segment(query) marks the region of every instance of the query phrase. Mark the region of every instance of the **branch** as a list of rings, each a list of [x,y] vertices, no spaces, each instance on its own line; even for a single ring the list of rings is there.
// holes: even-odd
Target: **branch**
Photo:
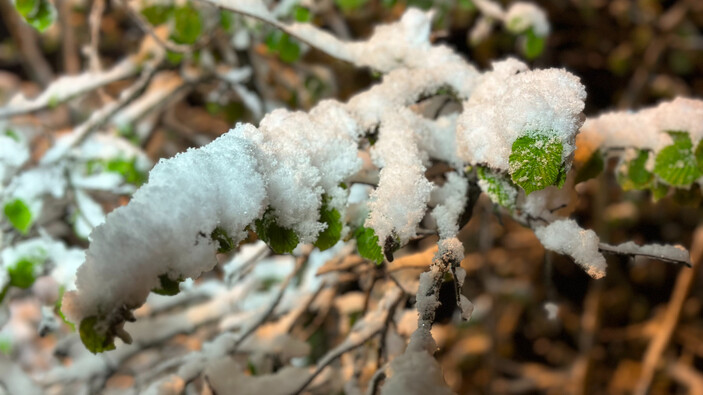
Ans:
[[[324,369],[338,358],[345,353],[361,346],[373,337],[380,333],[387,324],[387,317],[392,314],[403,293],[399,288],[393,288],[391,291],[387,292],[375,310],[365,315],[363,319],[353,327],[351,332],[343,342],[323,356],[317,364],[315,370],[299,388],[292,392],[292,394],[301,394],[310,384]]]
[[[703,255],[703,227],[699,226],[694,232],[693,239],[693,261],[694,265],[692,270],[680,271],[677,277],[676,283],[663,320],[650,343],[644,356],[642,366],[642,372],[636,385],[634,393],[639,395],[643,395],[648,393],[661,356],[668,344],[671,336],[675,329],[688,294],[690,289],[696,278],[697,270],[700,266]]]
[[[125,79],[135,74],[139,71],[139,66],[135,60],[130,57],[120,62],[111,69],[104,72],[87,72],[74,76],[67,76],[61,77],[52,82],[40,95],[30,100],[22,94],[15,95],[10,101],[0,108],[0,119],[32,112],[56,105],[64,102],[76,96],[96,89],[119,80]]]
[[[604,243],[599,243],[599,251],[612,254],[633,256],[643,256],[648,258],[676,264],[682,264],[690,268],[692,266],[689,253],[686,249],[678,245],[677,246],[653,244],[640,246],[632,242],[628,242],[614,246]]]

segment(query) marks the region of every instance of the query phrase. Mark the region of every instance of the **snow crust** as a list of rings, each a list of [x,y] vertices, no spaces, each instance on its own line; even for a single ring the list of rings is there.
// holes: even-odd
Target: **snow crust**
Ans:
[[[464,104],[464,110],[458,120],[457,135],[459,154],[461,158],[472,164],[484,164],[499,170],[508,171],[508,160],[513,142],[522,135],[538,132],[545,135],[557,137],[564,146],[562,157],[567,158],[573,153],[575,136],[582,123],[581,116],[586,95],[585,89],[577,77],[562,69],[528,70],[525,64],[514,59],[493,63],[493,70],[481,76],[471,97]]]
[[[688,132],[695,147],[703,138],[703,99],[677,98],[671,101],[663,102],[655,106],[642,109],[638,111],[608,112],[596,117],[587,119],[582,128],[579,138],[590,145],[604,149],[620,147],[629,147],[657,151],[673,143],[667,131],[681,131]]]
[[[266,197],[265,184],[253,153],[254,145],[242,137],[243,130],[255,130],[251,127],[240,126],[200,149],[192,149],[173,158],[159,162],[150,173],[149,182],[137,191],[129,204],[110,213],[105,224],[95,228],[85,262],[78,271],[77,291],[65,293],[64,312],[75,322],[92,315],[108,315],[125,306],[134,308],[142,304],[151,290],[160,286],[158,277],[166,273],[172,280],[198,276],[215,265],[215,252],[219,246],[208,237],[216,227],[223,228],[236,244],[246,236],[244,228],[262,213]]]
[[[575,220],[567,219],[561,219],[553,222],[546,226],[540,226],[535,229],[535,234],[546,249],[562,254],[571,256],[590,276],[597,279],[605,276],[607,264],[605,259],[599,251],[599,239],[593,230],[585,230],[578,226]]]
[[[512,31],[519,33],[532,28],[535,35],[544,37],[550,33],[550,25],[544,11],[540,8],[532,3],[522,2],[519,1],[511,4],[504,18],[507,27]]]

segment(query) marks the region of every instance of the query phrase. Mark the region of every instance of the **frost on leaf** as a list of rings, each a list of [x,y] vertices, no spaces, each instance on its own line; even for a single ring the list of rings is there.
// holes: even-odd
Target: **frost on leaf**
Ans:
[[[669,185],[681,187],[687,187],[702,175],[693,151],[693,147],[691,139],[687,132],[673,131],[668,132],[674,143],[660,150],[655,158],[654,173]]]
[[[484,193],[486,193],[492,202],[513,211],[515,207],[517,196],[517,190],[514,184],[504,175],[492,172],[488,169],[480,167],[477,170],[477,174],[479,179],[478,184]]]
[[[525,190],[526,194],[554,185],[561,187],[566,179],[566,169],[562,161],[563,145],[557,137],[552,136],[548,133],[532,132],[516,139],[512,146],[512,150],[509,160],[511,177],[514,182]]]
[[[599,251],[599,239],[593,230],[585,230],[579,227],[575,221],[570,219],[561,219],[553,222],[546,226],[540,226],[535,229],[535,233],[538,238],[545,248],[558,253],[570,256],[592,277],[597,279],[605,276],[607,264],[604,257]]]
[[[569,169],[569,160],[574,150],[574,139],[582,122],[581,113],[584,107],[585,89],[576,77],[563,70],[554,69],[529,71],[526,65],[514,59],[493,63],[493,70],[481,76],[473,94],[464,105],[464,109],[457,122],[457,142],[459,156],[470,164],[487,166],[493,169],[513,173],[514,165],[509,158],[517,150],[526,151],[529,140],[545,145],[547,164],[556,162],[556,150],[560,156],[558,164],[565,163]],[[553,182],[535,179],[526,189],[535,190],[542,185],[551,185],[560,179],[559,173],[562,169],[558,166],[547,171]],[[542,157],[536,153],[525,152],[520,155]],[[522,180],[513,178],[515,182],[525,183],[529,180]],[[561,144],[562,150],[555,149]]]

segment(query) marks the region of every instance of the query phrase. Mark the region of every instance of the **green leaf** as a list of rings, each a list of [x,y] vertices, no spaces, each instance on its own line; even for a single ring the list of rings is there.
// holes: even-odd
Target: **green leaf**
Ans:
[[[180,291],[179,284],[183,281],[182,277],[176,280],[171,279],[167,274],[163,274],[159,276],[160,283],[160,287],[152,289],[152,292],[157,293],[155,294],[170,296],[177,295]]]
[[[475,4],[470,0],[458,0],[458,4],[460,9],[467,11],[474,11],[476,8]]]
[[[649,155],[649,151],[643,150],[639,150],[636,157],[628,162],[626,166],[626,171],[619,174],[618,177],[618,181],[623,189],[627,191],[633,189],[640,190],[648,188],[651,185],[654,175],[645,168]]]
[[[698,167],[699,171],[703,174],[703,140],[701,140],[698,145],[694,153]]]
[[[531,28],[526,31],[525,36],[525,54],[526,58],[531,60],[536,58],[541,55],[544,49],[546,38],[535,34],[532,28]]]
[[[21,142],[21,140],[18,134],[12,129],[7,129],[4,131],[4,135],[10,138],[16,142]]]
[[[166,23],[173,13],[174,7],[170,5],[162,4],[156,4],[143,8],[141,11],[142,15],[148,20],[151,25],[157,26]]]
[[[335,3],[342,11],[347,12],[355,10],[360,8],[368,2],[368,0],[335,0]]]
[[[311,14],[309,9],[301,6],[300,5],[296,5],[294,9],[294,19],[298,22],[308,22],[311,18]]]
[[[377,236],[372,228],[367,228],[362,226],[356,229],[354,236],[357,242],[357,249],[360,255],[365,258],[380,264],[384,261],[384,256]]]
[[[479,185],[484,192],[488,195],[492,202],[509,209],[514,210],[517,196],[517,190],[514,184],[505,176],[501,174],[493,172],[488,169],[481,167],[477,167],[477,173],[479,180]]]
[[[29,15],[25,16],[25,19],[29,24],[40,32],[45,31],[54,21],[56,17],[56,11],[52,3],[47,0],[38,0],[38,7],[34,13]]]
[[[4,214],[15,228],[23,234],[27,234],[27,233],[31,226],[32,220],[32,215],[27,205],[20,199],[16,199],[5,204],[4,209]]]
[[[38,7],[41,1],[42,0],[15,0],[14,4],[16,9],[20,14],[22,16],[26,19],[28,17],[35,15],[38,10]]]
[[[654,173],[669,185],[683,187],[688,187],[693,182],[700,177],[702,173],[699,167],[692,149],[692,142],[687,132],[671,131],[669,133],[674,141],[672,145],[666,147],[659,151],[656,157],[655,162]]]
[[[509,160],[510,171],[513,182],[523,188],[528,196],[532,191],[540,190],[552,185],[559,185],[564,175],[562,159],[563,146],[557,137],[536,133],[529,133],[518,138],[513,144]]]
[[[94,328],[98,322],[97,317],[91,316],[82,320],[79,326],[79,332],[81,340],[87,349],[94,354],[115,349],[114,338],[105,334],[101,334]]]
[[[105,171],[110,172],[117,173],[123,176],[124,180],[128,183],[139,186],[145,182],[147,178],[147,174],[137,169],[136,164],[136,157],[130,158],[132,159],[114,158],[104,162],[105,167]]]
[[[268,244],[273,251],[277,254],[291,253],[299,243],[299,239],[296,233],[293,230],[277,225],[273,210],[268,209],[262,218],[255,221],[256,231],[257,234],[260,239]]]
[[[13,266],[8,268],[8,272],[10,279],[10,285],[24,289],[30,288],[36,279],[35,268],[37,266],[37,262],[27,259],[21,259]]]
[[[4,354],[5,355],[10,356],[13,348],[12,342],[10,338],[8,338],[2,337],[4,338],[0,338],[0,354]]]
[[[218,253],[227,253],[233,250],[236,246],[233,239],[229,236],[225,230],[219,227],[216,227],[211,234],[211,239],[218,243]]]
[[[54,309],[55,313],[62,319],[62,321],[70,327],[72,331],[75,331],[76,329],[74,324],[68,320],[62,311],[62,303],[63,297],[65,290],[66,289],[62,286],[59,290],[59,296],[56,302]]]
[[[284,33],[281,38],[278,49],[279,56],[281,60],[288,63],[292,63],[298,60],[301,52],[299,44],[292,39],[289,35]]]
[[[169,64],[174,65],[174,66],[180,64],[184,57],[184,55],[185,54],[168,50],[166,52],[166,58]]]
[[[175,42],[181,44],[194,44],[200,35],[202,30],[202,22],[199,12],[190,4],[186,4],[185,6],[176,8],[174,11],[174,25],[171,35],[171,39]]]
[[[0,291],[0,304],[3,301],[10,287],[10,285],[8,282]]]
[[[653,184],[650,189],[652,194],[652,197],[655,202],[663,198],[667,195],[669,191],[669,187],[665,184],[655,181],[654,180]]]
[[[588,180],[596,177],[603,171],[604,167],[604,159],[602,153],[597,149],[586,162],[579,168],[575,177],[575,183],[577,184]]]
[[[221,10],[220,13],[220,25],[226,32],[230,33],[233,31],[234,23],[234,13],[230,11],[225,10]]]
[[[314,244],[321,252],[332,247],[340,240],[343,226],[341,219],[341,216],[338,210],[329,206],[326,201],[322,206],[320,214],[320,222],[327,223],[327,228],[320,233],[317,240]]]

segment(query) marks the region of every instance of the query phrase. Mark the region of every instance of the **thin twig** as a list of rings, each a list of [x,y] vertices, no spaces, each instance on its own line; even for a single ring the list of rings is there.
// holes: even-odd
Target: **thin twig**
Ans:
[[[682,264],[690,268],[692,267],[690,259],[686,259],[669,256],[665,255],[648,253],[640,251],[635,251],[631,249],[625,249],[620,246],[615,246],[604,243],[599,243],[599,251],[601,252],[613,254],[630,256],[632,257],[637,256],[641,256],[660,261],[678,264]]]
[[[280,285],[276,295],[265,311],[261,313],[255,322],[252,324],[239,336],[230,350],[230,354],[234,354],[239,346],[264,323],[271,316],[283,297],[291,281],[303,267],[312,251],[311,246],[306,246],[306,251],[303,252],[301,256],[297,257],[294,269],[289,274]]]
[[[701,264],[703,257],[703,227],[699,226],[694,233],[693,238],[692,262],[693,266],[692,270],[682,270],[678,275],[672,296],[666,310],[663,322],[661,324],[659,329],[647,348],[643,361],[642,373],[636,385],[634,393],[641,395],[648,393],[649,388],[658,367],[658,363],[664,350],[668,344],[671,336],[678,322],[679,317],[685,301],[692,284],[696,277],[696,273]]]
[[[15,9],[12,0],[0,0],[0,15],[9,33],[19,52],[19,56],[23,67],[31,77],[35,81],[42,87],[47,87],[51,82],[53,78],[53,72],[48,62],[44,57],[40,48],[37,42],[37,34],[33,29],[23,21],[18,13]]]
[[[352,331],[342,343],[327,353],[317,364],[315,370],[292,394],[301,394],[323,370],[342,355],[365,344],[369,340],[381,332],[386,323],[386,318],[388,314],[392,314],[392,308],[398,301],[403,294],[401,290],[394,287],[392,291],[387,292],[385,296],[379,303],[377,309],[365,316],[362,321],[355,325]]]

